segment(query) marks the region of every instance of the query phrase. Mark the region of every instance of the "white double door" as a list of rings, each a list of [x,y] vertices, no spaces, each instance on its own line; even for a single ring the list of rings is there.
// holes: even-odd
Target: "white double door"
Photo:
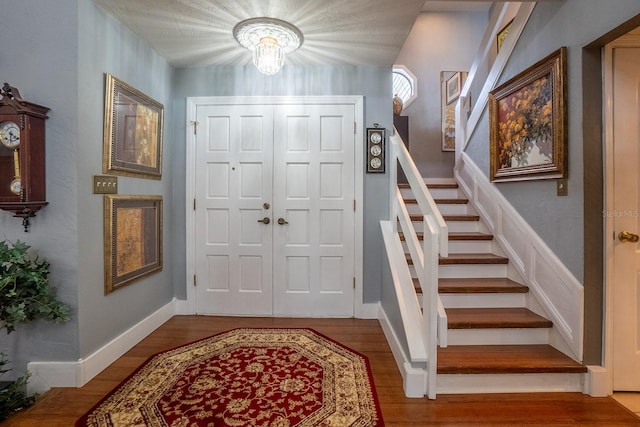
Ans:
[[[195,204],[196,312],[201,314],[348,317],[354,314],[354,170],[354,105],[297,105],[209,105],[197,107],[197,129],[195,157]]]

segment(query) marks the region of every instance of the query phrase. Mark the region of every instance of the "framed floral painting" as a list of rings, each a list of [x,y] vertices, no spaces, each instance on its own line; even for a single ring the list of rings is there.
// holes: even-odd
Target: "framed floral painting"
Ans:
[[[508,181],[567,178],[567,115],[566,50],[564,46],[490,92],[489,96],[490,138],[490,181]]]

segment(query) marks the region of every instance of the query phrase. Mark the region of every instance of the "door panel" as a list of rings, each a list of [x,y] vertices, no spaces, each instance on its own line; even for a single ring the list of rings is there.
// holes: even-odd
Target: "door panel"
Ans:
[[[640,247],[638,243],[620,241],[617,237],[622,230],[636,234],[640,233],[640,196],[640,174],[637,170],[640,166],[640,132],[639,128],[640,106],[640,48],[630,48],[620,47],[613,50],[613,109],[614,207],[613,218],[615,239],[613,255],[613,388],[618,391],[640,391]]]
[[[271,106],[253,106],[206,106],[197,108],[198,133],[196,137],[196,175],[195,179],[196,205],[196,276],[198,280],[196,291],[196,312],[206,314],[267,315],[272,314],[272,226],[257,221],[271,216],[269,210],[264,208],[264,203],[271,203],[272,193],[273,110]]]
[[[354,191],[354,106],[301,105],[294,108],[290,106],[276,106],[274,134],[275,153],[274,160],[274,218],[282,218],[287,224],[274,224],[274,314],[281,316],[352,316],[354,308],[354,236],[355,214],[353,209]]]

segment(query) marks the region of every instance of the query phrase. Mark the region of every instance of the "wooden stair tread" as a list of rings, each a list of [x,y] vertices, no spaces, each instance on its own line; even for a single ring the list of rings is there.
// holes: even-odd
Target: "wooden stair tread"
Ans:
[[[469,200],[465,198],[447,198],[445,199],[434,199],[435,204],[468,204]],[[418,204],[417,199],[413,198],[404,198],[403,200],[405,204]]]
[[[448,240],[453,241],[460,241],[467,240],[480,241],[493,240],[493,235],[484,233],[476,232],[448,232]],[[418,231],[416,235],[419,241],[424,239],[424,233]],[[401,241],[405,241],[405,236],[403,232],[398,232]]]
[[[493,374],[538,373],[585,373],[588,369],[549,345],[540,344],[533,345],[455,345],[444,348],[438,348],[437,365],[437,374]]]
[[[467,240],[493,240],[493,235],[479,232],[448,232],[448,239],[456,241]]]
[[[439,261],[439,265],[487,264],[508,264],[509,260],[508,258],[490,253],[453,253],[446,257],[440,257]]]
[[[525,308],[517,307],[511,308],[446,308],[448,329],[477,329],[510,328],[551,328],[553,325],[551,321]]]
[[[512,280],[507,278],[440,278],[438,284],[440,293],[470,294],[485,293],[528,293],[528,287]]]
[[[509,260],[508,258],[489,253],[455,253],[450,255],[447,257],[439,257],[439,265],[475,265],[480,264],[485,265],[504,264],[508,264]],[[409,253],[405,254],[408,265],[413,265],[413,262]]]
[[[480,220],[479,215],[462,214],[458,215],[441,215],[445,221],[465,221],[476,222]],[[411,221],[423,221],[423,215],[419,214],[410,214],[409,216]]]
[[[427,188],[442,189],[455,189],[460,188],[458,184],[454,182],[450,182],[452,183],[426,183]],[[410,188],[410,185],[407,183],[397,183],[397,187],[403,189]]]

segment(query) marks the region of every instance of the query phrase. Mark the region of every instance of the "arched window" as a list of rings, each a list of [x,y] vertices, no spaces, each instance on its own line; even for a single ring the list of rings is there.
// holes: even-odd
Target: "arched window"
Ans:
[[[409,69],[402,65],[393,65],[393,93],[395,97],[396,93],[402,100],[405,108],[413,102],[417,97],[417,78],[411,73]]]

